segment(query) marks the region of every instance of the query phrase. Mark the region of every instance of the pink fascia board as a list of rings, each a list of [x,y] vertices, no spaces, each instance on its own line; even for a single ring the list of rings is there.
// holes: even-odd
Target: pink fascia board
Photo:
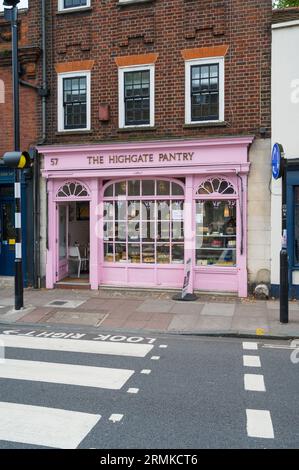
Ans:
[[[55,146],[41,146],[37,149],[45,156],[45,164],[44,173],[49,172],[80,170],[86,171],[103,170],[125,170],[140,168],[181,168],[202,167],[214,165],[240,165],[248,163],[248,148],[255,137],[248,136],[244,137],[196,140],[180,140],[125,143],[110,144]]]

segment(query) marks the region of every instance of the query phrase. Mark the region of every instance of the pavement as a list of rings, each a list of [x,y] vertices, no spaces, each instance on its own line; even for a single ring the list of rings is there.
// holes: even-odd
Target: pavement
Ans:
[[[172,299],[174,292],[168,291],[128,290],[101,288],[97,291],[66,289],[49,290],[45,289],[36,290],[28,288],[24,292],[24,309],[20,311],[14,311],[14,292],[12,287],[1,287],[0,292],[0,323],[4,324],[53,325],[70,325],[95,327],[101,330],[113,330],[138,332],[143,331],[161,333],[227,336],[262,336],[272,338],[299,338],[299,301],[289,301],[289,324],[281,324],[279,320],[279,302],[275,300],[257,300],[253,298],[240,299],[235,297],[216,295],[198,295],[198,299],[192,302],[176,301]]]

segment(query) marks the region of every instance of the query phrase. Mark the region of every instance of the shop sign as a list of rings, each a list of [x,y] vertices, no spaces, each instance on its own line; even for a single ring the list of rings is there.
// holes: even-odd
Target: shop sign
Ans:
[[[195,157],[195,152],[167,152],[160,153],[156,152],[154,153],[122,154],[111,154],[107,153],[96,155],[88,155],[84,157],[85,163],[84,168],[114,168],[126,166],[138,166],[147,165],[151,166],[160,165],[164,165],[171,164],[169,165],[184,164],[193,164]],[[61,169],[65,164],[65,159],[62,157],[52,157],[46,160],[46,167],[53,169]]]

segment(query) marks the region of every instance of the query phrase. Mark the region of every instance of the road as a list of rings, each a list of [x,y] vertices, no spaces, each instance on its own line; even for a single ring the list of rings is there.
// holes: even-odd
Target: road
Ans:
[[[0,344],[4,345],[5,360],[0,361],[0,449],[36,448],[155,449],[204,449],[227,448],[232,449],[299,448],[299,404],[298,400],[299,380],[299,365],[291,362],[290,342],[231,338],[208,338],[191,336],[126,334],[112,331],[100,335],[95,329],[83,331],[78,328],[43,330],[7,326],[0,329]]]

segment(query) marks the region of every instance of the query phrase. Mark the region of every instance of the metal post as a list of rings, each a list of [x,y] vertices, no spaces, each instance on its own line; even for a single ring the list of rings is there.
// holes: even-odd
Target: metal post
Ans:
[[[22,239],[21,216],[21,170],[15,169],[15,229],[16,233],[15,256],[15,310],[20,310],[24,306],[23,295],[23,280],[22,257]],[[14,132],[14,151],[20,151],[20,127],[19,104],[19,81],[18,58],[18,25],[17,21],[18,17],[18,10],[16,5],[9,10],[10,14],[12,34],[12,64],[13,86],[13,110]]]
[[[282,220],[282,245],[280,253],[280,323],[288,323],[289,319],[289,315],[288,308],[289,308],[288,301],[289,284],[288,279],[288,263],[287,240],[287,159],[282,158]]]

